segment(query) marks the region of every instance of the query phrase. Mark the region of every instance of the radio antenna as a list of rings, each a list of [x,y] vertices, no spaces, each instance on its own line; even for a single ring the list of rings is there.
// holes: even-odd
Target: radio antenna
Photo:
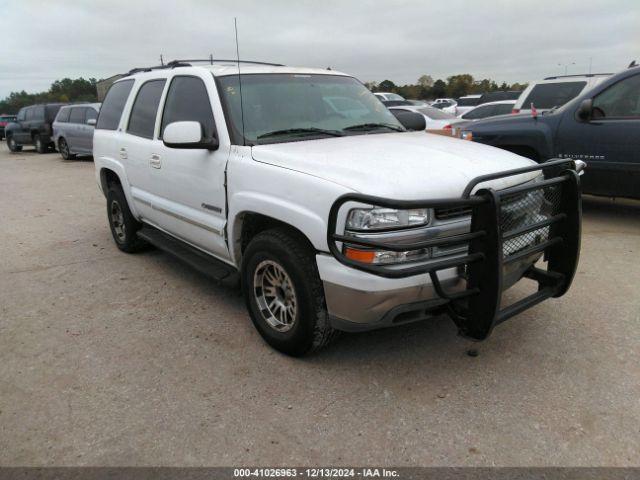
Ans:
[[[234,17],[235,36],[236,46],[237,61],[238,75],[239,88],[240,100],[241,118],[242,128],[243,146],[246,146],[245,128],[244,119],[243,102],[242,83],[240,67],[240,61],[238,39],[237,19],[238,18]]]

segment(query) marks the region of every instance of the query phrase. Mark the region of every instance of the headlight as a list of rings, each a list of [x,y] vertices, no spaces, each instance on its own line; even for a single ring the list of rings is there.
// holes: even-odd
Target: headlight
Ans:
[[[353,231],[374,231],[403,228],[408,227],[425,225],[429,223],[430,217],[430,209],[423,208],[419,209],[400,210],[376,207],[367,209],[353,209],[349,212],[346,223],[346,229]]]

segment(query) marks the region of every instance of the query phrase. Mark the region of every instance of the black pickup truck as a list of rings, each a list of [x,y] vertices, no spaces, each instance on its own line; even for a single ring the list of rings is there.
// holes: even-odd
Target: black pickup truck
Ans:
[[[582,180],[582,189],[584,193],[599,195],[640,199],[640,66],[635,66],[612,76],[563,106],[536,116],[529,114],[501,116],[475,122],[464,127],[462,135],[475,141],[505,149],[540,162],[553,158],[571,158],[585,161],[588,165]]]

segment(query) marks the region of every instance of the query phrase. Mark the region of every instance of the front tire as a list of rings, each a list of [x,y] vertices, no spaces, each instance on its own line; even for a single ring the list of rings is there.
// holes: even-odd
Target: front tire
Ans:
[[[47,153],[48,149],[48,145],[44,143],[40,136],[40,135],[35,134],[37,135],[34,135],[33,140],[35,147],[36,151],[41,154]]]
[[[141,250],[144,245],[143,241],[137,237],[137,232],[143,225],[135,219],[129,208],[123,191],[120,185],[116,184],[109,187],[107,194],[107,211],[109,223],[112,235],[117,246],[120,250],[129,253],[133,253]]]
[[[11,135],[7,137],[7,144],[10,151],[14,153],[22,151],[22,146],[21,146],[16,143],[14,138]]]
[[[298,236],[285,229],[278,228],[260,233],[249,244],[244,254],[242,269],[242,283],[246,304],[255,327],[266,342],[278,351],[293,356],[301,356],[321,348],[330,342],[337,332],[330,326],[325,303],[324,291],[318,273],[313,250]]]

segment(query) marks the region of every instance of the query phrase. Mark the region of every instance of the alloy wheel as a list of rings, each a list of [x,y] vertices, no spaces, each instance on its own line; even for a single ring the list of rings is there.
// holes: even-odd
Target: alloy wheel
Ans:
[[[295,289],[292,280],[282,266],[271,260],[264,260],[257,267],[254,274],[253,287],[254,296],[262,316],[269,326],[281,333],[289,331],[295,324],[297,313],[297,302]]]

